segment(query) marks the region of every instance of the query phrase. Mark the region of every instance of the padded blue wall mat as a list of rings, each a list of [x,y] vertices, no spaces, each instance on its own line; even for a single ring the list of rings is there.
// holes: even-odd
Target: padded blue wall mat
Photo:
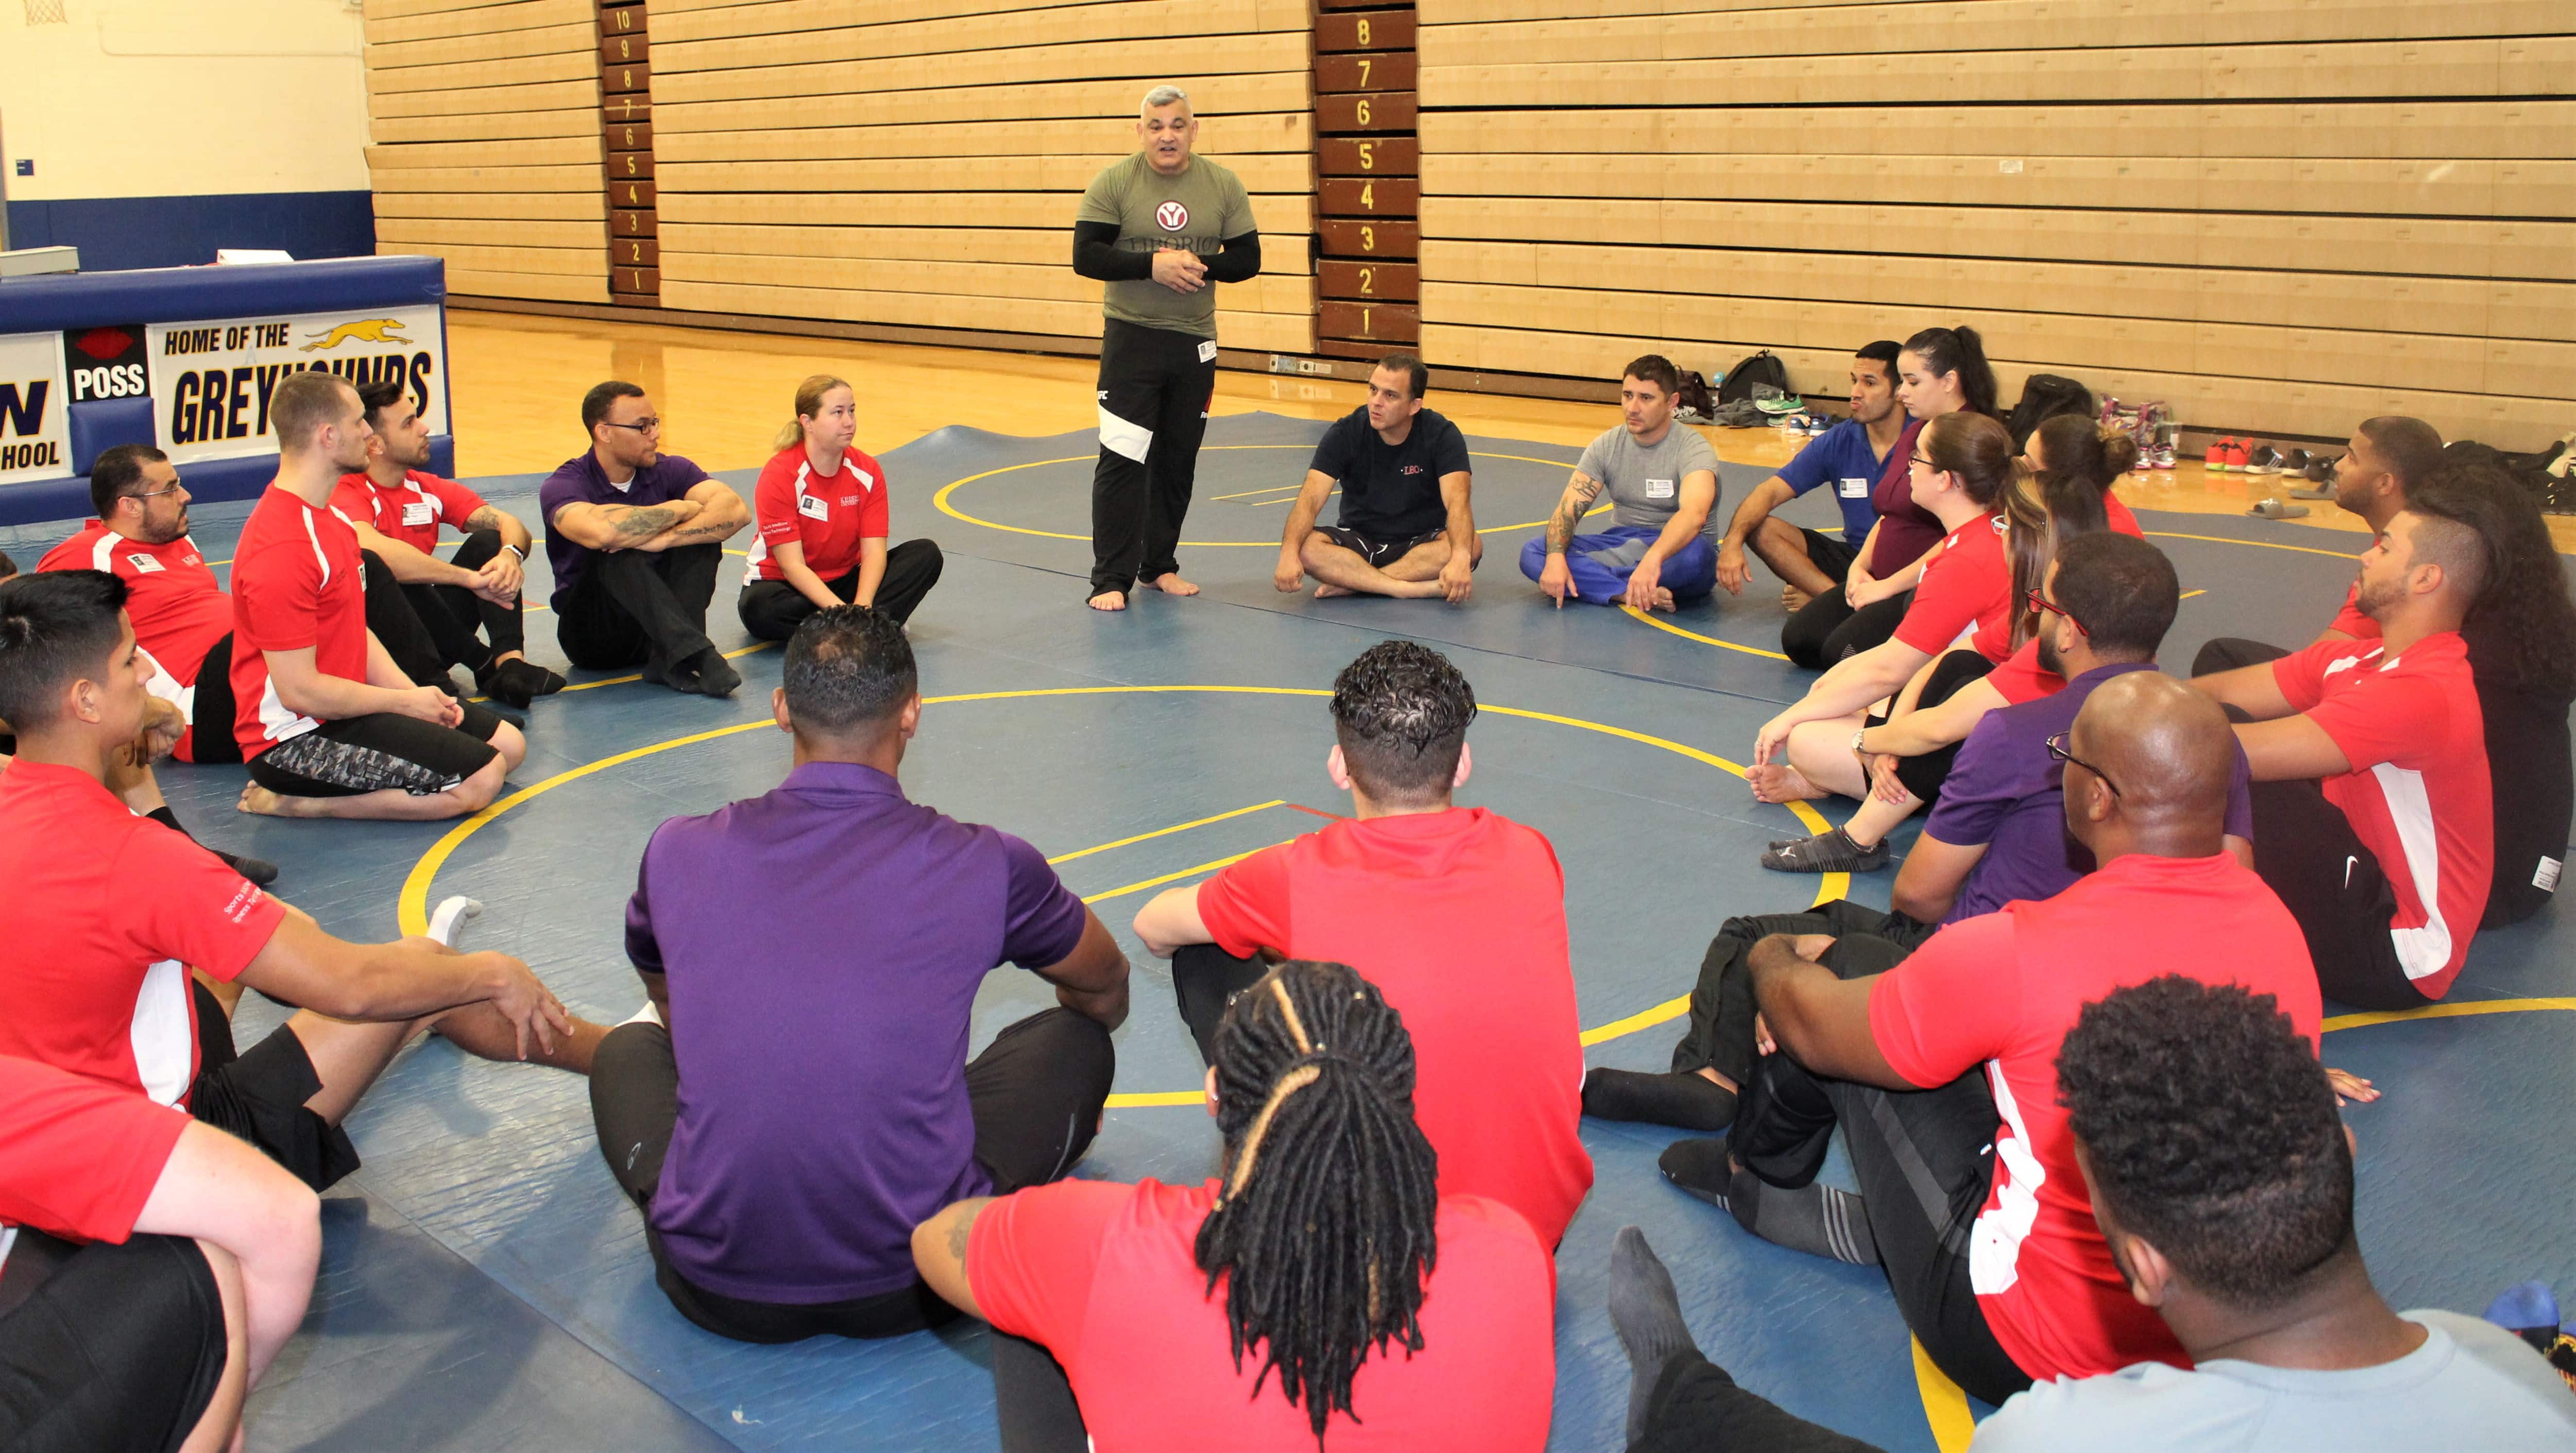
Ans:
[[[1065,854],[1221,814],[1236,815],[1066,862],[1060,871],[1118,933],[1136,967],[1134,1015],[1117,1036],[1119,1093],[1191,1091],[1199,1072],[1164,970],[1125,931],[1150,882],[1302,833],[1348,805],[1324,777],[1333,673],[1376,639],[1411,635],[1451,653],[1484,702],[1465,803],[1490,806],[1547,832],[1565,868],[1582,1023],[1607,1026],[1686,994],[1708,938],[1726,915],[1805,907],[1817,881],[1761,872],[1754,855],[1795,820],[1753,800],[1725,767],[1805,678],[1777,659],[1778,587],[1767,579],[1650,624],[1605,607],[1549,608],[1517,571],[1516,554],[1551,509],[1576,450],[1472,438],[1487,556],[1467,605],[1313,598],[1272,589],[1278,530],[1321,424],[1254,415],[1213,421],[1181,562],[1207,594],[1187,601],[1148,592],[1117,616],[1084,610],[1092,435],[1030,440],[950,428],[890,454],[896,538],[935,537],[950,563],[911,627],[929,706],[903,775],[911,796]],[[985,1334],[973,1323],[885,1342],[746,1347],[691,1328],[655,1289],[639,1222],[599,1162],[583,1083],[553,1071],[478,1062],[435,1040],[406,1052],[350,1121],[367,1165],[327,1203],[325,1276],[311,1319],[253,1405],[253,1449],[993,1449]],[[439,852],[448,825],[294,824],[236,815],[241,768],[169,768],[164,790],[201,838],[281,862],[280,893],[339,933],[380,939],[400,932],[399,901],[468,892],[489,905],[466,942],[519,953],[581,1014],[614,1022],[641,1002],[618,932],[642,843],[661,820],[769,789],[787,767],[787,741],[766,723],[779,652],[753,649],[732,612],[733,558],[709,625],[746,677],[735,699],[710,702],[587,672],[529,715],[530,756],[512,786],[541,789]],[[2364,1252],[2394,1301],[2474,1312],[2506,1284],[2537,1276],[2576,1296],[2576,1158],[2557,1151],[2576,1054],[2576,1014],[2523,1009],[2380,1024],[2329,1033],[2327,1060],[2377,1080],[2386,1098],[2355,1108]],[[1698,1340],[1742,1382],[1800,1413],[1900,1453],[1935,1449],[1905,1332],[1880,1274],[1775,1249],[1662,1182],[1654,1163],[1672,1132],[1587,1122],[1597,1185],[1560,1248],[1554,1450],[1617,1449],[1628,1375],[1604,1308],[1611,1235],[1637,1223],[1672,1268]],[[2164,656],[2178,670],[2212,634],[2304,641],[2335,613],[2361,536],[2153,510],[2154,490],[2122,488],[2192,589]],[[2576,998],[2569,932],[2556,911],[2478,939],[2452,1006]],[[1080,1175],[1180,1180],[1212,1173],[1217,1141],[1201,1109],[1115,1108]],[[1002,969],[978,996],[975,1041],[1052,1000],[1035,977]],[[1667,1021],[1597,1043],[1591,1063],[1659,1069],[1680,1026]],[[196,534],[211,560],[228,558],[245,505],[198,509]],[[475,481],[494,502],[532,519],[534,477]],[[0,530],[0,545],[28,565],[69,527]],[[530,616],[531,654],[561,668],[550,623]],[[245,1043],[280,1016],[253,996],[239,1028]],[[1859,878],[1851,896],[1884,906],[1885,873]],[[1809,499],[1791,517],[1823,524],[1831,502]],[[1729,470],[1726,508],[1759,479]]]

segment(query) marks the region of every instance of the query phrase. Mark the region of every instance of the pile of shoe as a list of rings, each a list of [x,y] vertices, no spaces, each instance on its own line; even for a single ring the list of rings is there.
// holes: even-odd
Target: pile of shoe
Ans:
[[[2101,429],[2127,435],[2137,445],[2138,457],[2137,468],[2141,473],[2151,469],[2169,470],[2175,468],[2177,427],[2173,422],[2170,407],[2162,400],[2127,406],[2115,397],[2106,396],[2102,401],[2097,423]]]

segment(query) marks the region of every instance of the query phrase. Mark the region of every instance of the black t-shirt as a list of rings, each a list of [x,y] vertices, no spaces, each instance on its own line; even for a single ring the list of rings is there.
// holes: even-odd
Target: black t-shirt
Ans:
[[[1416,413],[1404,443],[1389,447],[1370,424],[1365,404],[1331,425],[1312,457],[1309,468],[1335,479],[1343,492],[1337,523],[1373,540],[1406,540],[1444,528],[1448,516],[1440,494],[1439,481],[1446,473],[1464,473],[1470,470],[1468,450],[1460,429],[1428,407]]]

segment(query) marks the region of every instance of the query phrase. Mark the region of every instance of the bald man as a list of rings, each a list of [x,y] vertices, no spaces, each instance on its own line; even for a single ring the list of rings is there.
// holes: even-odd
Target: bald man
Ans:
[[[1760,1029],[1747,1024],[1741,1104],[1727,1140],[1682,1140],[1662,1156],[1666,1176],[1773,1242],[1885,1268],[1901,1314],[1936,1364],[1974,1396],[1997,1403],[2039,1378],[2097,1375],[2150,1359],[2190,1365],[2163,1321],[2131,1297],[2094,1220],[2056,1085],[2056,1049],[2086,1003],[2169,973],[2273,995],[2313,1044],[2321,1003],[2299,926],[2275,895],[2224,848],[2226,806],[2236,747],[2227,719],[2209,698],[2160,673],[2132,672],[2100,685],[2049,750],[2063,764],[2066,829],[2099,866],[2065,893],[1950,924],[1913,951],[1872,935],[1835,936],[1828,920],[1761,939],[1748,958]],[[1857,1198],[1813,1183],[1837,1127],[1845,1138],[1861,1190]]]

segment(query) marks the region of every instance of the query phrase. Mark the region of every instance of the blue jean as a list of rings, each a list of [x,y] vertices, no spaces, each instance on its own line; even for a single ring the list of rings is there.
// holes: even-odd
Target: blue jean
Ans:
[[[1607,563],[1594,557],[1640,540],[1650,544],[1661,532],[1656,528],[1615,526],[1606,531],[1573,536],[1565,555],[1577,598],[1590,603],[1616,605],[1623,599],[1633,567]],[[1660,582],[1678,601],[1710,595],[1716,586],[1716,551],[1704,534],[1663,561]],[[1546,543],[1543,537],[1530,540],[1523,548],[1520,564],[1525,577],[1538,581],[1546,563]]]

